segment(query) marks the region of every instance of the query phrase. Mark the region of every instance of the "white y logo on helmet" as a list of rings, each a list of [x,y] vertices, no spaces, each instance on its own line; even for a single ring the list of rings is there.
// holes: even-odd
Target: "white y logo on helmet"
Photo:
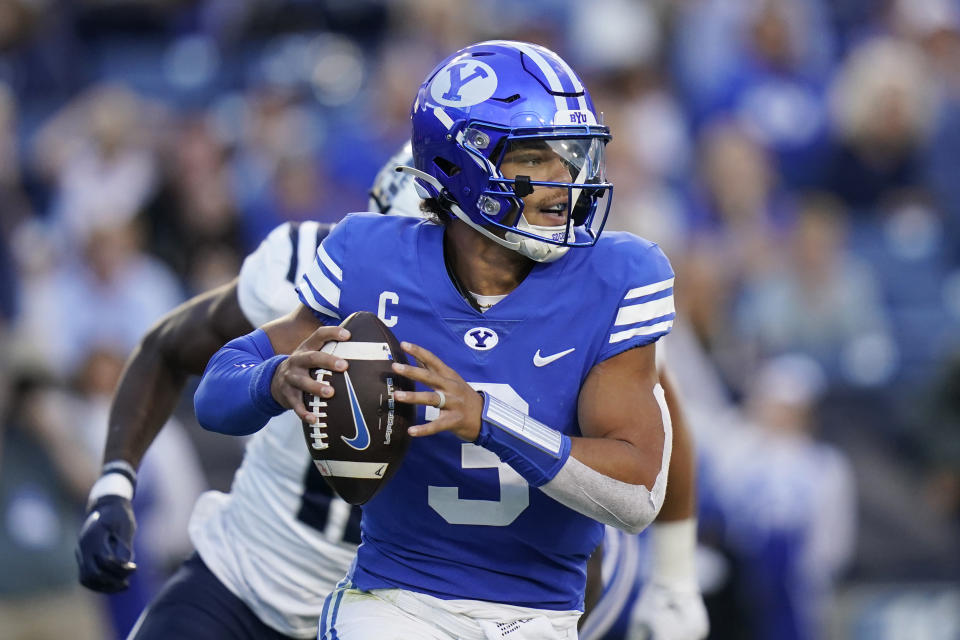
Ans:
[[[442,105],[446,106],[463,108],[478,104],[490,98],[496,90],[498,83],[497,77],[493,69],[488,65],[480,61],[472,59],[458,59],[448,65],[436,74],[430,88],[430,93],[433,100]]]

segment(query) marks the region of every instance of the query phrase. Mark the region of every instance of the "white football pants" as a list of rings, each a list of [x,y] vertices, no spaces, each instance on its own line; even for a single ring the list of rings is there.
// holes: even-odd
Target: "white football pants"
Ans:
[[[318,640],[577,640],[577,621],[582,613],[578,611],[556,611],[535,609],[470,600],[445,600],[401,589],[380,589],[367,592],[341,586],[327,597],[319,627]]]

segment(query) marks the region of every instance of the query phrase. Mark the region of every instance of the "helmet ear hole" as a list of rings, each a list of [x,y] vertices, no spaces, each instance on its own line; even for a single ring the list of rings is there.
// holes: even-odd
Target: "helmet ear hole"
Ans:
[[[461,170],[459,166],[440,156],[436,156],[433,160],[434,164],[448,177],[452,177],[458,174]]]

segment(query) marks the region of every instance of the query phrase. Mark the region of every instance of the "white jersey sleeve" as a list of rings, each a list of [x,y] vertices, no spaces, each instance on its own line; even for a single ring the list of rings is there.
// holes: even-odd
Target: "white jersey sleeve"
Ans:
[[[241,309],[249,322],[257,327],[286,314],[297,307],[300,301],[295,290],[296,281],[301,272],[314,258],[316,249],[320,242],[329,232],[332,226],[314,221],[284,223],[273,230],[263,241],[256,250],[245,259],[241,269],[238,284],[238,298]]]

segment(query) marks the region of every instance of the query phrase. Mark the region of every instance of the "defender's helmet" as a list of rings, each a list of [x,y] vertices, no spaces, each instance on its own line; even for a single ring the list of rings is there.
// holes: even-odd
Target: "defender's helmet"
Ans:
[[[409,166],[413,164],[411,144],[409,140],[386,162],[378,172],[369,193],[368,210],[372,212],[413,217],[419,217],[423,215],[420,209],[421,198],[414,186],[414,177],[410,174],[397,171],[397,167]]]
[[[612,188],[604,174],[604,146],[610,139],[609,129],[599,123],[590,97],[579,78],[561,58],[546,48],[524,42],[490,41],[468,46],[440,63],[421,86],[412,110],[414,173],[423,197],[432,197],[461,220],[493,240],[540,262],[556,259],[572,246],[593,246],[609,213]],[[509,152],[532,147],[550,155],[551,161],[559,161],[569,174],[560,180],[539,180],[523,174],[507,180],[501,172],[501,164]],[[534,226],[523,217],[523,198],[539,186],[566,190],[566,201],[553,211],[566,214],[566,226]],[[506,230],[502,237],[491,232],[490,226]]]

